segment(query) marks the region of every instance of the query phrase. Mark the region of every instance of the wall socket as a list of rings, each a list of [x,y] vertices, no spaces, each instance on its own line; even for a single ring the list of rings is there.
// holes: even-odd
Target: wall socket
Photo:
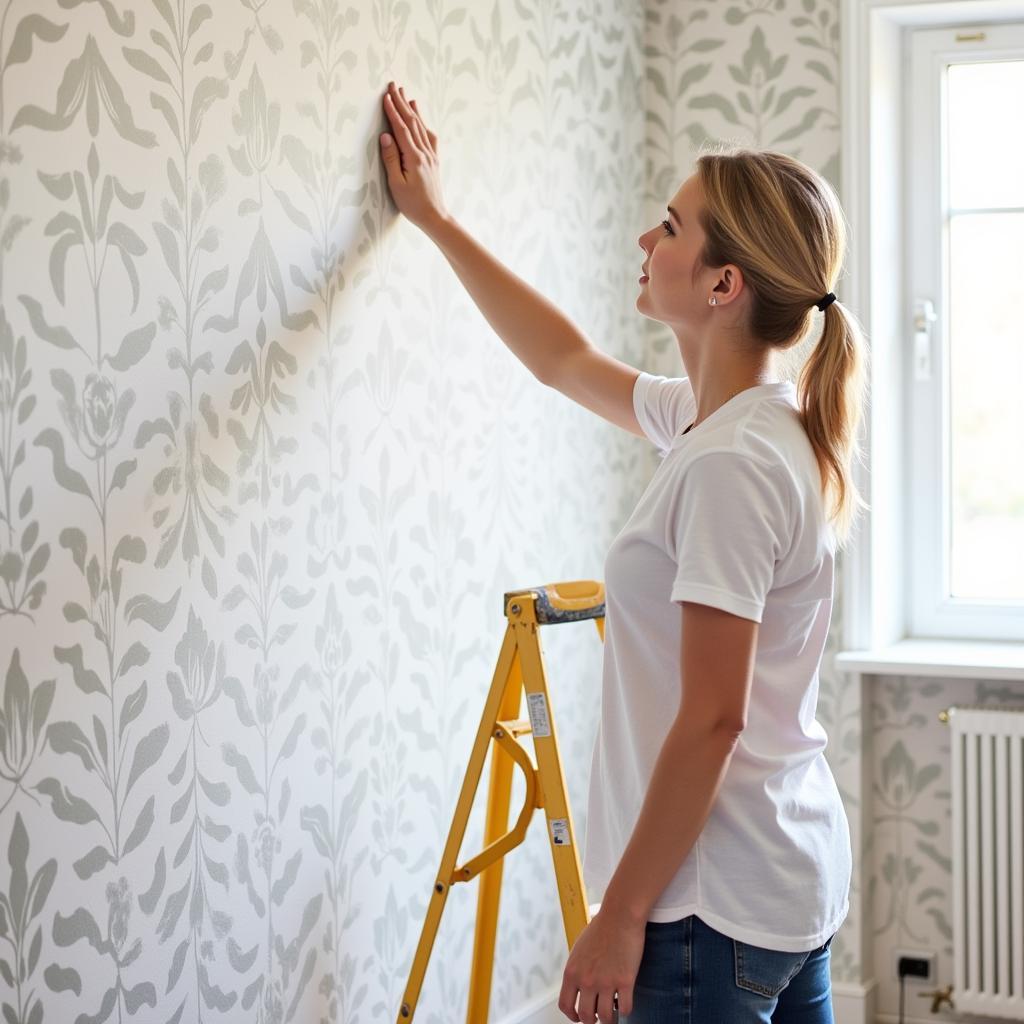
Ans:
[[[921,974],[909,973],[904,975],[904,980],[908,982],[916,982],[935,983],[936,971],[936,953],[932,951],[897,948],[892,951],[892,977],[899,981],[899,965],[901,958],[911,958],[922,962],[927,967],[927,974]]]

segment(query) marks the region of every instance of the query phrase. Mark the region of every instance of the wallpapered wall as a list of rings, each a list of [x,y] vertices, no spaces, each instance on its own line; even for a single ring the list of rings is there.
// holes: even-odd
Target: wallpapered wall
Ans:
[[[600,578],[604,552],[650,476],[652,451],[538,383],[492,333],[432,244],[394,214],[379,161],[380,95],[389,77],[403,82],[439,134],[448,203],[474,234],[576,320],[601,347],[652,372],[681,373],[672,335],[634,312],[640,233],[655,221],[707,136],[784,149],[838,180],[838,43],[835,4],[811,0],[522,2],[402,5],[324,0],[243,0],[229,5],[170,0],[0,0],[0,674],[0,995],[7,1020],[265,1021],[394,1019],[501,639],[503,591],[557,579]],[[998,699],[984,686],[888,679],[875,686],[875,844],[867,849],[877,963],[863,965],[845,928],[832,946],[835,981],[886,974],[893,943],[949,950],[947,745],[933,712],[956,699]],[[492,1004],[498,1017],[557,985],[566,954],[546,837],[538,825],[506,862]],[[601,662],[596,632],[582,624],[543,639],[579,841]],[[449,899],[416,1017],[437,1024],[464,1017],[476,887],[456,888]],[[819,710],[840,786],[862,736],[832,663],[842,611],[837,597]],[[482,806],[476,807],[459,862],[480,849]]]

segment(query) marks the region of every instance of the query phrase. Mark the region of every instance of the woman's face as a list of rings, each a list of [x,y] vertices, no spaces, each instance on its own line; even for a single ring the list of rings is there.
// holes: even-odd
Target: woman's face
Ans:
[[[670,325],[692,326],[703,321],[713,309],[708,302],[713,282],[711,270],[704,269],[691,286],[692,267],[704,244],[704,234],[697,220],[697,214],[701,204],[698,179],[695,174],[686,180],[669,203],[678,218],[666,209],[664,222],[639,237],[639,244],[646,254],[640,272],[647,273],[649,280],[640,284],[638,307],[645,315]]]

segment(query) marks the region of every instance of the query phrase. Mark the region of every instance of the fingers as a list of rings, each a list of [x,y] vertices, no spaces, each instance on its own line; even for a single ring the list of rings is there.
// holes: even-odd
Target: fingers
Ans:
[[[400,125],[405,134],[400,136],[396,127],[396,136],[401,140],[403,153],[413,148],[424,154],[434,153],[436,136],[426,130],[414,101],[407,101],[402,87],[396,87],[392,80],[388,86],[384,99],[385,108],[393,126]]]
[[[392,128],[392,132],[403,156],[404,155],[418,148],[404,120],[399,112],[390,92],[384,96],[384,106]]]
[[[571,1022],[580,1022],[581,1018],[577,1012],[576,1005],[578,989],[576,985],[572,983],[563,974],[563,981],[557,1005],[562,1014],[566,1016]]]
[[[618,1020],[614,998],[614,993],[607,990],[581,990],[580,995],[579,1010],[580,1020],[585,1024],[612,1024]]]
[[[436,153],[437,148],[438,138],[436,134],[428,129],[427,130],[424,122],[424,126],[428,138]],[[419,116],[418,107],[414,99],[411,103]],[[421,119],[422,122],[422,115],[420,115]]]
[[[403,87],[399,86],[396,91],[393,91],[399,110],[409,127],[410,131],[420,148],[426,153],[432,152],[432,148],[424,127],[417,113],[406,99]]]
[[[557,1005],[560,1011],[571,1021],[583,1024],[611,1024],[618,1020],[618,1013],[626,1014],[622,1007],[616,1005],[614,992],[584,988],[580,989],[564,982]]]
[[[411,100],[410,105],[415,115],[415,119],[414,123],[417,130],[421,135],[424,148],[432,152],[436,151],[435,138],[432,133],[427,130],[419,113],[415,100]]]

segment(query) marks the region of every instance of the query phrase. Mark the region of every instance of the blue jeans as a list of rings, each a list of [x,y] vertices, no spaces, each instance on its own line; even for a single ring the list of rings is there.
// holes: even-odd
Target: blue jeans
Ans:
[[[644,951],[634,985],[632,1013],[619,1019],[624,1024],[776,1024],[834,1024],[831,993],[829,940],[815,950],[795,953],[772,950],[733,939],[713,929],[694,914],[668,923],[647,922]]]

